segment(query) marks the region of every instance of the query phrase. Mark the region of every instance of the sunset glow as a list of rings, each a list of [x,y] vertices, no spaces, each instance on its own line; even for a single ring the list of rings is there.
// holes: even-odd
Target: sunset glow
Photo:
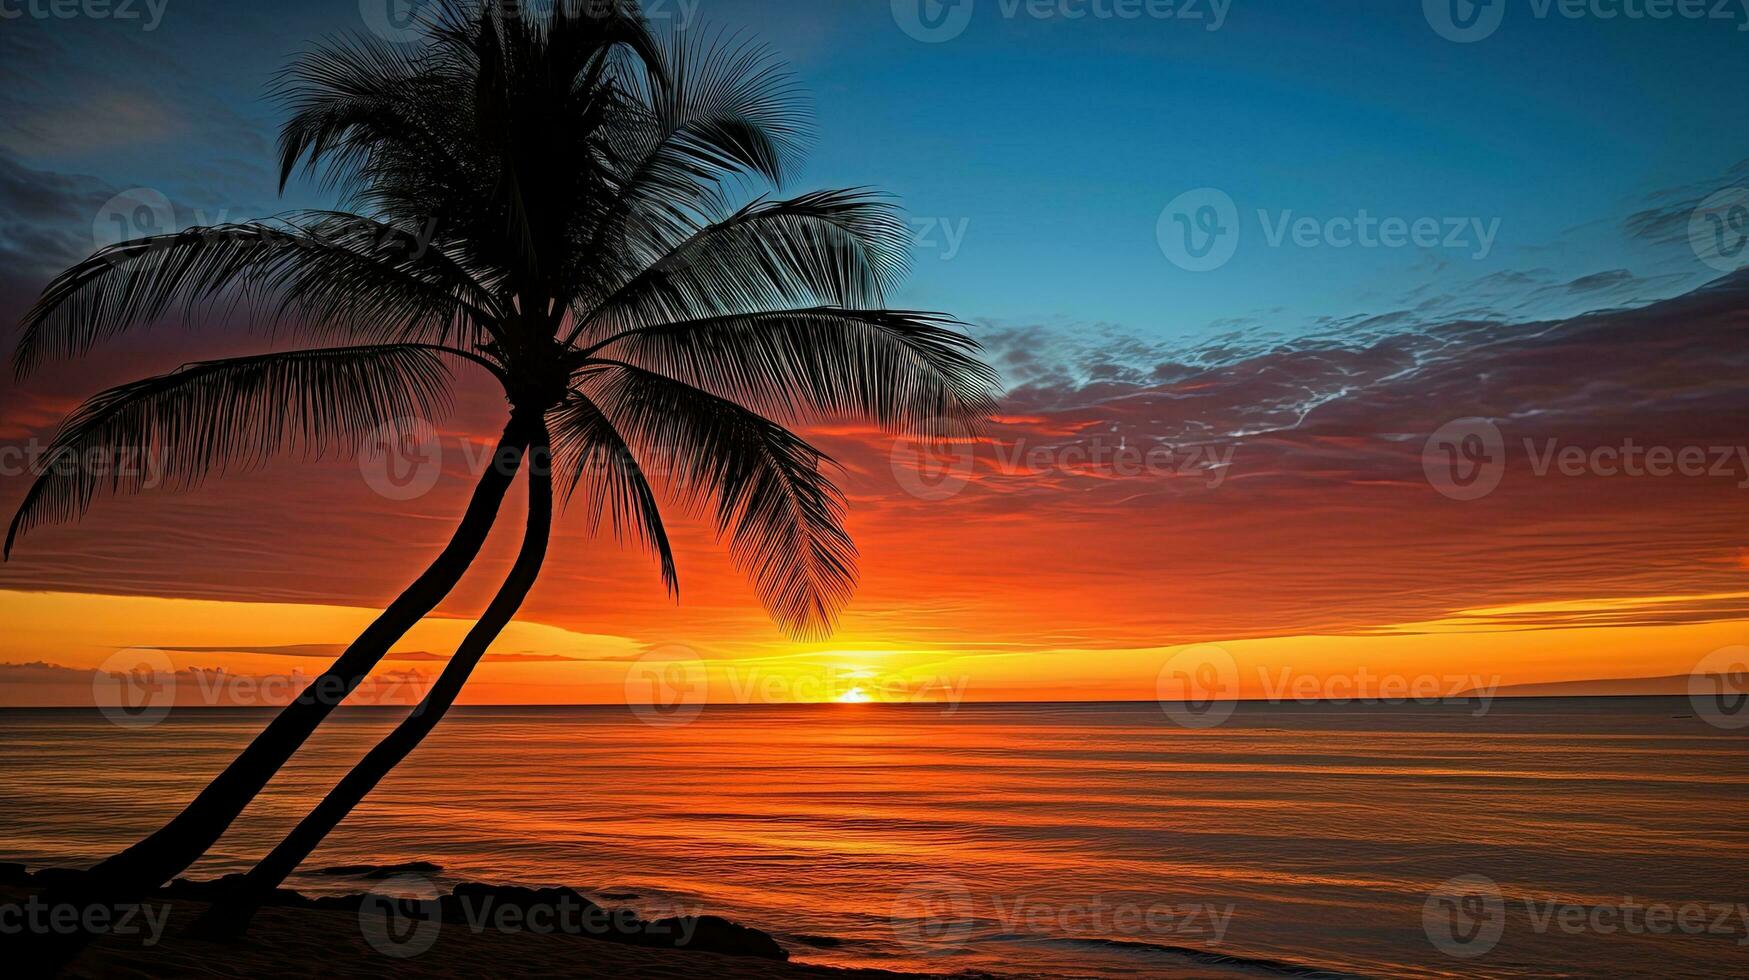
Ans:
[[[562,511],[540,580],[463,695],[464,703],[622,702],[629,663],[655,650],[696,659],[713,701],[846,701],[852,686],[873,701],[1150,698],[1170,650],[1212,642],[1313,677],[1341,677],[1371,662],[1432,676],[1459,670],[1514,684],[1681,676],[1749,625],[1742,499],[1749,463],[1733,449],[1749,419],[1741,388],[1744,283],[1697,259],[1685,235],[1649,241],[1636,229],[1688,227],[1683,209],[1610,212],[1644,193],[1638,161],[1614,167],[1610,191],[1573,189],[1574,201],[1527,193],[1472,282],[1409,265],[1404,253],[1259,249],[1204,275],[1175,268],[1155,241],[1159,210],[1202,164],[1174,142],[1134,159],[1134,172],[1173,175],[1145,188],[1103,169],[1099,177],[1128,196],[1078,252],[1047,254],[1004,223],[1015,202],[977,181],[940,193],[930,152],[887,160],[916,206],[978,216],[950,262],[941,250],[955,219],[920,219],[904,301],[961,315],[1001,376],[1004,394],[987,430],[918,441],[855,419],[812,420],[800,431],[837,462],[860,581],[829,642],[786,640],[708,526],[669,508],[680,596],[669,600],[647,555],[593,532],[579,505]],[[11,704],[88,704],[93,669],[121,649],[161,648],[178,670],[281,679],[337,650],[442,547],[501,424],[504,402],[475,376],[458,374],[457,401],[408,463],[431,487],[402,500],[349,454],[280,460],[185,491],[96,498],[83,520],[34,528],[0,569],[0,614],[14,627],[0,664],[0,701]],[[200,320],[130,334],[0,391],[0,462],[29,461],[82,399],[105,387],[202,358],[256,350],[258,337]],[[30,241],[55,241],[92,222],[87,202],[182,172],[188,152],[232,159],[229,137],[189,142],[119,131],[87,150],[39,146],[32,171],[104,172],[108,181],[64,182],[65,208]],[[760,28],[801,49],[805,72],[837,73],[836,58],[882,73],[906,107],[905,63],[924,53],[880,11],[822,12]],[[509,566],[523,509],[518,485],[474,569],[380,669],[431,677]],[[1489,420],[1504,453],[1496,489],[1462,501],[1441,490],[1435,434],[1458,419]],[[844,151],[862,114],[861,75],[819,87],[831,175],[856,186],[869,177]],[[62,249],[15,258],[0,320],[15,321],[46,279],[90,250],[76,235]],[[1471,172],[1467,147],[1418,160],[1426,176],[1396,191],[1433,209]],[[264,170],[247,185],[253,212],[272,213],[315,193],[297,184],[278,202]],[[1547,240],[1583,217],[1625,226],[1567,251]],[[1684,202],[1720,178],[1698,163],[1661,177]],[[16,506],[32,480],[30,466],[0,466],[0,506]],[[920,144],[895,109],[881,123],[900,146],[949,145],[939,133]],[[1296,185],[1271,170],[1242,180],[1275,188],[1260,201],[1293,201]],[[1087,164],[1048,140],[1032,152],[1065,173]],[[1226,132],[1228,116],[1198,103],[1178,107],[1206,129]],[[1320,160],[1305,186],[1348,187],[1346,171]],[[968,75],[949,88],[965,99],[993,84]],[[1311,295],[1299,285],[1335,276],[1348,287]],[[1059,195],[1035,186],[1020,196],[1049,209]],[[57,118],[117,118],[70,104]],[[267,108],[252,107],[261,134],[278,125]],[[254,93],[258,63],[232,66]],[[1095,220],[1064,211],[1059,228]],[[1093,289],[1122,269],[1123,288]],[[1685,451],[1706,465],[1677,471]],[[311,13],[311,37],[333,26]],[[1363,126],[1348,145],[1374,146]],[[848,39],[880,37],[872,53]],[[195,32],[197,17],[165,26]]]

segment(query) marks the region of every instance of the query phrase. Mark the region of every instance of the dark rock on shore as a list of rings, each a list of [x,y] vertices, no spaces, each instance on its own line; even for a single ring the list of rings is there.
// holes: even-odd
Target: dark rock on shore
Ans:
[[[385,912],[394,905],[413,917],[435,915],[447,925],[460,925],[474,932],[532,932],[577,935],[626,945],[701,951],[787,962],[789,955],[768,933],[712,915],[641,919],[629,908],[607,909],[571,887],[532,887],[464,882],[433,901],[364,893],[311,898],[289,889],[278,889],[262,904],[272,907],[358,912],[368,904]],[[211,903],[226,902],[245,877],[239,873],[208,880],[175,879],[157,892],[164,897]],[[77,886],[86,876],[85,870],[47,867],[32,874],[22,864],[0,863],[0,883],[48,887]],[[832,941],[810,937],[814,944],[825,945]]]
[[[75,887],[86,878],[86,872],[80,869],[49,867],[39,870],[29,877],[31,883],[44,887]]]
[[[667,935],[677,937],[674,942],[660,945],[787,961],[788,953],[769,935],[759,930],[741,925],[714,915],[704,915],[695,917],[673,917],[656,920],[650,924],[651,935]],[[691,939],[680,939],[689,933]]]
[[[166,897],[187,899],[212,903],[226,900],[234,890],[242,884],[245,876],[239,872],[208,880],[174,879],[159,890],[159,894]],[[296,891],[280,888],[262,904],[292,907],[308,907],[311,901]]]
[[[561,887],[531,888],[522,886],[463,883],[439,901],[442,921],[477,928],[503,927],[508,921],[513,927],[586,935],[603,940],[643,946],[696,950],[785,961],[789,954],[768,934],[713,915],[642,920],[629,909],[608,910],[573,889]],[[515,913],[506,918],[508,909]]]
[[[442,872],[442,866],[426,861],[412,861],[395,864],[361,864],[334,866],[315,870],[314,874],[329,876],[357,877],[369,880],[380,880],[402,875],[434,875]]]
[[[798,942],[817,948],[838,948],[843,945],[843,941],[834,937],[809,935],[805,934],[796,934],[792,937]]]

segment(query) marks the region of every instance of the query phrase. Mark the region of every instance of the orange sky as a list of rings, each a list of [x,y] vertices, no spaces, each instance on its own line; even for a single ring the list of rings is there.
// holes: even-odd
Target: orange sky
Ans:
[[[1013,385],[989,440],[928,458],[965,464],[963,486],[917,479],[915,447],[853,425],[818,426],[814,438],[841,462],[863,577],[833,639],[800,646],[782,638],[707,532],[674,518],[683,597],[672,603],[643,555],[589,537],[581,514],[562,514],[547,573],[464,697],[471,703],[617,702],[645,676],[648,652],[690,651],[711,700],[1150,698],[1176,646],[1218,642],[1239,664],[1246,696],[1262,696],[1277,671],[1323,680],[1379,672],[1496,686],[1568,679],[1684,675],[1713,650],[1749,639],[1749,562],[1742,522],[1749,463],[1733,454],[1749,424],[1741,383],[1746,280],[1646,308],[1552,324],[1459,326],[1375,337],[1343,347],[1279,344],[1204,364],[1157,363],[1148,382],[1106,382],[1084,365],[1037,371],[1037,348],[992,324],[976,328]],[[428,495],[400,502],[375,494],[353,460],[285,460],[184,493],[101,499],[83,523],[33,531],[0,573],[0,615],[8,624],[0,698],[7,704],[90,703],[91,671],[120,648],[157,647],[188,677],[301,677],[316,670],[441,546],[468,492],[470,450],[498,426],[491,398],[470,393],[438,428],[444,475]],[[16,453],[49,436],[61,412],[98,387],[187,357],[139,347],[47,374],[6,392],[0,447]],[[476,571],[379,673],[416,679],[433,674],[507,566],[522,508],[513,501]],[[1500,487],[1479,500],[1450,500],[1429,483],[1422,462],[1427,436],[1453,417],[1493,417],[1507,447]],[[1661,477],[1536,471],[1551,438],[1557,447],[1702,447],[1713,472]],[[9,514],[28,482],[8,459],[0,497]],[[234,704],[226,685],[206,685],[198,697]]]

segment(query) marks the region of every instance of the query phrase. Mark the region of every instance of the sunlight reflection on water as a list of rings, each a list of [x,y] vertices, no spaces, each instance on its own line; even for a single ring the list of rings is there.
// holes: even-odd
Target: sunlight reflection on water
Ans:
[[[994,706],[854,705],[711,707],[690,725],[650,727],[620,708],[461,709],[334,834],[290,885],[308,893],[364,890],[359,879],[311,874],[323,866],[427,860],[444,866],[442,878],[560,885],[639,896],[625,901],[651,911],[677,906],[719,913],[775,932],[803,962],[949,971],[1200,974],[1218,969],[1164,951],[1176,947],[1370,974],[1442,976],[1482,967],[1491,975],[1548,976],[1592,962],[1619,974],[1742,973],[1749,960],[1735,937],[1540,933],[1516,918],[1515,896],[1566,902],[1742,902],[1749,843],[1749,735],[1719,732],[1688,716],[1686,702],[1662,698],[1499,702],[1482,718],[1458,706],[1245,706],[1223,727],[1195,732],[1176,727],[1153,705]],[[7,775],[0,793],[0,860],[84,864],[154,829],[267,720],[261,711],[185,711],[149,730],[116,729],[92,711],[0,711],[0,747]],[[398,715],[374,709],[343,711],[191,875],[200,878],[243,869],[272,844]],[[1508,898],[1507,928],[1498,948],[1475,964],[1447,957],[1428,940],[1421,916],[1431,891],[1458,875],[1486,875]],[[797,937],[825,936],[843,944],[818,948]]]

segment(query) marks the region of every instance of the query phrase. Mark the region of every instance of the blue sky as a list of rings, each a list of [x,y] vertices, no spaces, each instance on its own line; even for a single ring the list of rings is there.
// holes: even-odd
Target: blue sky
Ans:
[[[1732,6],[1729,19],[1599,18],[1622,0],[1598,0],[1575,19],[1531,0],[1498,0],[1504,17],[1490,36],[1468,44],[1445,39],[1419,2],[1224,2],[1218,26],[1212,0],[1150,8],[1141,0],[958,0],[959,7],[924,9],[962,18],[957,34],[930,44],[901,29],[914,0],[658,0],[657,20],[748,29],[787,57],[816,101],[820,141],[796,187],[865,184],[896,192],[914,217],[919,238],[912,281],[898,301],[1010,326],[1044,324],[1071,338],[1097,328],[1162,345],[1193,344],[1235,326],[1292,335],[1407,311],[1420,320],[1493,309],[1514,316],[1563,313],[1675,294],[1714,276],[1684,245],[1629,235],[1625,219],[1650,207],[1687,205],[1710,190],[1740,182],[1749,147],[1740,124],[1749,96],[1749,18]],[[135,0],[136,19],[18,17],[0,27],[0,150],[22,168],[163,191],[183,220],[249,217],[320,200],[304,187],[274,200],[270,148],[278,117],[261,92],[286,57],[320,34],[364,29],[374,0],[262,5],[166,0],[154,30],[143,30],[153,10]],[[1163,207],[1184,191],[1208,186],[1232,199],[1240,233],[1232,260],[1212,271],[1188,272],[1167,260],[1155,232]],[[1271,244],[1268,228],[1285,220],[1353,218],[1361,214],[1462,223],[1469,231],[1451,246],[1375,248]]]

